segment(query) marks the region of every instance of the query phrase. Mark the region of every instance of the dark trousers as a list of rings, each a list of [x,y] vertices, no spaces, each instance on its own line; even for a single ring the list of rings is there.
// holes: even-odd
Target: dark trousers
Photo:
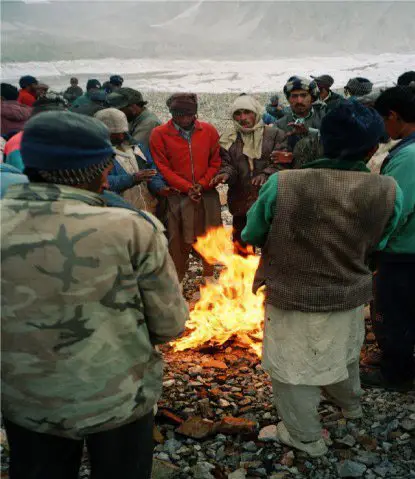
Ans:
[[[379,257],[377,273],[375,277],[375,294],[376,318],[373,329],[379,346],[382,352],[381,369],[382,374],[388,382],[398,384],[415,379],[414,347],[415,343],[415,296],[414,292],[415,278],[415,262],[392,261],[387,257]]]
[[[136,421],[114,429],[89,435],[85,440],[88,452],[91,471],[90,479],[150,479],[152,467],[153,443],[153,411]],[[12,422],[4,419],[5,426],[10,448],[10,458],[9,479],[77,479],[82,458],[84,441],[80,440],[74,440],[31,431]]]

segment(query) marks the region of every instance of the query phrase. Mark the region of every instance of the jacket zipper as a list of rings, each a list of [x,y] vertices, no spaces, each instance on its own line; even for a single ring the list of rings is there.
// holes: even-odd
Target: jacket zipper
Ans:
[[[191,137],[186,141],[188,141],[188,145],[190,156],[191,165],[192,175],[193,184],[195,185],[196,184],[195,180],[195,176],[193,160],[192,150],[191,143]]]

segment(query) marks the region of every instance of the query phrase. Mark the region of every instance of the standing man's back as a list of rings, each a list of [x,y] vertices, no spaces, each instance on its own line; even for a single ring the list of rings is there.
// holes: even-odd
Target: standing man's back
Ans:
[[[168,341],[182,332],[187,315],[187,307],[180,293],[177,279],[160,223],[153,217],[120,208],[108,208],[99,194],[112,163],[112,149],[107,128],[97,120],[66,112],[47,112],[39,115],[27,123],[22,142],[22,154],[31,184],[11,186],[7,191],[2,210],[2,374],[3,413],[11,449],[11,477],[41,479],[77,476],[84,439],[88,446],[93,474],[97,477],[150,477],[152,454],[152,410],[161,393],[162,360],[152,345]],[[112,454],[106,454],[115,442],[119,445]]]

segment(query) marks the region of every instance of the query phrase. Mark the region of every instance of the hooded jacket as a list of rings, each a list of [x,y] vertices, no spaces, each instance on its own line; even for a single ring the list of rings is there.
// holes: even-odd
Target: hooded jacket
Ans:
[[[2,100],[1,103],[1,135],[3,136],[9,134],[10,132],[22,130],[26,121],[31,117],[32,108],[26,105],[14,100]]]

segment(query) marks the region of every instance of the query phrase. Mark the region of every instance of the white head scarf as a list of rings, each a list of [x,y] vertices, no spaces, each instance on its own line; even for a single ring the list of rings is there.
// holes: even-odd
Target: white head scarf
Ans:
[[[235,141],[236,141],[238,133],[240,134],[244,145],[243,148],[243,153],[249,158],[250,162],[261,157],[262,153],[262,148],[263,136],[265,125],[262,120],[262,115],[263,109],[259,102],[253,97],[249,95],[244,95],[237,97],[232,106],[230,111],[232,118],[237,110],[248,110],[254,112],[256,115],[256,120],[255,125],[251,128],[245,128],[238,123],[237,121],[233,120],[234,126],[232,130],[225,133],[221,136],[220,143],[222,147],[228,150]]]

